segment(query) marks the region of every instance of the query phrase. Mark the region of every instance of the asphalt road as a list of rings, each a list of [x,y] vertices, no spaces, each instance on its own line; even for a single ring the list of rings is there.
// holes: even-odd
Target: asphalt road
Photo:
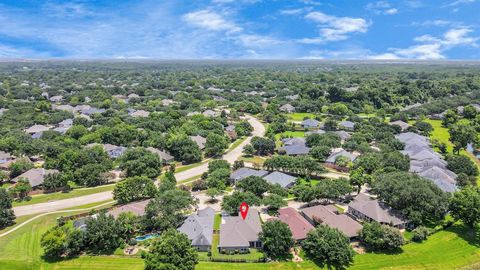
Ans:
[[[104,192],[67,199],[29,205],[16,207],[13,208],[16,216],[21,216],[44,213],[57,211],[63,209],[70,208],[82,205],[110,200],[114,199],[111,191]],[[222,157],[230,163],[232,163],[240,157],[241,157],[244,146],[250,143],[251,138],[254,136],[263,136],[265,133],[265,129],[262,123],[252,116],[246,116],[246,118],[253,127],[254,129],[251,137],[249,137],[236,147]],[[180,181],[188,179],[194,176],[200,175],[208,170],[208,162],[201,165],[175,174],[177,181]]]

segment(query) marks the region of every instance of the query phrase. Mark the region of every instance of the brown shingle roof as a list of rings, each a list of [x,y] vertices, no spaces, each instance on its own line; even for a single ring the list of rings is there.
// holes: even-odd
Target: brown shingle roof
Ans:
[[[320,205],[317,206],[309,207],[302,210],[303,214],[312,221],[322,224],[326,225],[332,228],[335,228],[341,231],[350,238],[358,236],[358,232],[362,229],[362,225],[348,216],[344,214],[338,214],[332,209],[333,205],[331,207]]]
[[[305,239],[307,235],[314,227],[302,216],[294,209],[290,207],[286,207],[288,208],[279,209],[279,214],[278,219],[288,225],[292,233],[293,238],[296,240],[301,240]]]

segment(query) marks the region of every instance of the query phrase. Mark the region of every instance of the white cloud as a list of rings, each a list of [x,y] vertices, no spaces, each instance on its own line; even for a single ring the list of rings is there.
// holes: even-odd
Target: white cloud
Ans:
[[[448,26],[459,27],[463,25],[463,23],[455,21],[449,20],[438,19],[436,20],[429,20],[421,22],[414,22],[410,25],[415,26],[422,26],[427,27],[431,26],[440,27],[444,27]]]
[[[372,2],[367,4],[365,8],[370,11],[376,13],[374,14],[393,15],[398,13],[398,8],[393,8],[391,4],[389,2],[385,1],[378,1],[376,2]]]
[[[393,49],[393,54],[399,58],[417,59],[424,60],[434,60],[443,59],[446,57],[442,53],[442,49],[440,44],[425,44],[412,46],[405,49]]]
[[[455,28],[457,29],[452,29],[448,31],[444,34],[443,44],[447,46],[468,45],[477,45],[475,44],[478,39],[470,36],[469,35],[472,31],[471,29],[467,28]]]
[[[284,43],[284,41],[279,40],[269,36],[265,36],[252,34],[242,34],[237,37],[237,38],[241,43],[243,45],[247,47],[259,47],[261,48],[270,46],[277,45]]]
[[[305,12],[311,10],[311,8],[307,7],[306,8],[290,9],[285,9],[280,11],[280,14],[285,15],[297,15]]]
[[[333,16],[320,12],[310,12],[304,17],[320,24],[317,26],[319,27],[320,37],[316,38],[310,38],[300,39],[299,42],[304,43],[312,44],[313,43],[320,43],[330,41],[336,41],[343,40],[347,39],[349,34],[356,33],[363,33],[367,32],[369,25],[365,20],[361,18],[341,17]]]
[[[218,31],[238,32],[242,30],[242,28],[238,26],[234,23],[227,20],[221,15],[211,10],[204,9],[206,10],[201,10],[193,12],[188,13],[182,16],[183,20],[192,25],[209,30]]]
[[[454,1],[444,5],[443,7],[449,7],[456,6],[464,4],[470,4],[476,2],[476,0],[458,0]]]

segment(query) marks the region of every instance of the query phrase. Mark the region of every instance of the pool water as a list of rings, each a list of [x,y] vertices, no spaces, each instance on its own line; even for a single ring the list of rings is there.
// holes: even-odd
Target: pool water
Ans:
[[[154,238],[158,237],[158,235],[154,234],[149,234],[141,236],[135,238],[137,242],[138,241],[143,241]]]

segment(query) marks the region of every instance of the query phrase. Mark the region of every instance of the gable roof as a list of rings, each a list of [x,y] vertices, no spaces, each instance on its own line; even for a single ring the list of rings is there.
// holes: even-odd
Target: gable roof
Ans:
[[[355,197],[353,201],[349,203],[348,207],[353,209],[374,220],[380,223],[388,224],[392,224],[395,226],[400,225],[406,223],[406,222],[401,216],[396,213],[388,206],[384,203],[367,195],[362,192]]]
[[[31,134],[47,131],[51,128],[50,127],[43,125],[34,125],[26,129],[25,130],[26,133]]]
[[[158,155],[159,156],[161,160],[166,161],[170,161],[174,159],[174,157],[168,153],[164,151],[160,150],[156,148],[150,147],[149,147],[145,149],[153,153]]]
[[[295,107],[290,104],[285,104],[279,107],[280,112],[281,111],[286,112],[291,112],[295,111]]]
[[[33,168],[14,178],[14,179],[11,180],[16,183],[22,178],[27,178],[30,184],[32,188],[43,184],[45,177],[50,174],[58,173],[60,171],[56,170],[49,170],[42,168]]]
[[[108,215],[109,214],[116,218],[122,213],[126,212],[130,212],[136,215],[136,216],[140,216],[144,215],[146,206],[150,200],[142,200],[144,201],[139,201],[126,204],[115,208],[108,211]]]
[[[289,186],[295,182],[297,178],[293,176],[280,172],[276,171],[273,172],[263,177],[266,181],[272,184],[278,184],[282,187],[285,188]]]
[[[456,179],[455,181],[456,175],[452,172],[446,169],[443,169],[436,166],[432,167],[427,169],[423,171],[418,173],[418,175],[432,181],[441,189],[446,192],[454,192],[458,190],[456,186]]]
[[[391,122],[390,125],[396,125],[400,126],[402,130],[405,130],[409,128],[410,126],[409,124],[403,121],[399,120],[393,122]]]
[[[349,216],[344,214],[337,214],[335,210],[333,205],[326,206],[322,205],[314,206],[302,209],[302,213],[312,221],[322,224],[326,225],[332,228],[335,228],[341,231],[350,238],[358,236],[359,231],[362,229],[362,225],[353,219]]]
[[[130,116],[135,117],[148,117],[150,114],[150,112],[143,110],[137,110],[132,112],[131,111]]]
[[[334,133],[338,135],[342,140],[347,140],[351,138],[351,135],[347,132],[342,130],[340,131],[335,131]]]
[[[0,150],[0,163],[10,160],[13,158],[10,153],[5,152]]]
[[[348,158],[349,160],[353,162],[358,156],[358,154],[352,153],[340,148],[335,152],[332,153],[326,160],[326,162],[333,163],[335,163],[336,159],[341,156]]]
[[[355,127],[355,123],[351,121],[341,121],[339,124],[339,126],[350,129],[353,129]]]
[[[310,148],[305,145],[299,145],[296,144],[292,145],[287,145],[279,149],[284,150],[287,155],[305,155],[309,153],[310,149]]]
[[[320,123],[320,122],[315,119],[309,119],[311,118],[307,119],[306,119],[302,121],[301,125],[305,127],[318,127]]]
[[[199,135],[195,135],[197,136],[190,136],[190,139],[194,141],[198,146],[201,150],[205,148],[206,138],[203,137]]]
[[[222,217],[222,222],[220,226],[220,238],[218,247],[249,247],[249,243],[252,242],[258,241],[258,234],[262,231],[261,224],[258,211],[256,209],[250,208],[246,217],[244,221],[241,216],[234,216]]]
[[[300,138],[297,137],[293,138],[285,138],[281,140],[284,145],[306,145],[306,139],[304,138]]]
[[[296,240],[302,240],[306,238],[308,233],[315,228],[310,223],[293,208],[289,207],[283,208],[278,210],[279,214],[278,219],[284,223],[288,225],[292,233],[293,238]]]
[[[420,141],[422,141],[428,143],[428,138],[427,138],[424,136],[411,132],[405,132],[407,133],[402,133],[394,136],[402,142],[406,143],[411,140],[416,139],[417,139]]]
[[[233,180],[238,181],[242,180],[247,177],[251,176],[255,176],[262,177],[268,174],[268,172],[263,170],[257,170],[245,167],[241,167],[243,168],[240,168],[231,173],[230,178]]]
[[[196,213],[189,215],[181,226],[177,230],[181,232],[186,234],[188,238],[192,241],[193,246],[212,246],[213,229],[215,212],[211,207],[207,207],[207,208],[200,210]]]

